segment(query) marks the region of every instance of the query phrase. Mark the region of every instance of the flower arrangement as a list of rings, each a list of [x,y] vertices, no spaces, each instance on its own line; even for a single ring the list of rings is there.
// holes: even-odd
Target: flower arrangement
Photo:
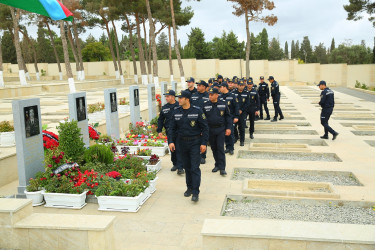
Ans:
[[[112,178],[103,178],[103,182],[97,190],[96,189],[95,195],[99,197],[100,196],[118,196],[131,197],[135,197],[142,193],[145,189],[145,187],[144,183],[140,182],[133,182],[130,184],[126,184],[128,183],[114,181]]]
[[[9,121],[4,121],[0,122],[0,132],[10,132],[14,131],[14,126],[11,125]]]
[[[43,145],[44,149],[50,149],[57,148],[59,145],[58,135],[57,135],[52,132],[45,130],[42,131],[43,139]]]
[[[113,140],[111,136],[104,134],[102,135],[100,135],[98,141],[98,143],[109,143],[113,142]]]
[[[149,162],[148,164],[151,165],[156,165],[159,161],[159,157],[158,156],[154,154],[155,155],[151,155],[151,159],[150,157]]]
[[[151,156],[151,154],[152,150],[150,149],[138,149],[137,151],[137,155],[140,156]]]
[[[155,140],[153,141],[144,141],[141,145],[141,146],[156,147],[164,147],[164,144],[162,142]]]
[[[89,104],[88,107],[88,113],[92,113],[104,110],[105,106],[103,103],[98,102],[98,103],[93,104]]]
[[[125,100],[127,99],[124,97],[122,98],[120,98],[119,101],[119,105],[129,105],[129,102]]]
[[[160,94],[156,94],[156,100],[158,104],[159,110],[161,109],[162,104],[161,99],[161,95]]]
[[[88,126],[89,130],[89,136],[91,140],[93,140],[97,141],[99,139],[100,135],[100,134],[96,129],[96,128],[98,125],[98,123],[94,124],[96,125],[90,125]]]
[[[122,176],[119,172],[113,171],[111,172],[106,173],[106,176],[116,179],[120,178]]]

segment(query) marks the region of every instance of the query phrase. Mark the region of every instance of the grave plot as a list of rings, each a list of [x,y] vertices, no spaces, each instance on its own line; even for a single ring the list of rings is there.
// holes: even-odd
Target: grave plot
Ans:
[[[333,119],[338,120],[375,120],[375,116],[374,114],[366,113],[334,113]]]
[[[311,152],[311,151],[310,147],[306,144],[294,144],[276,143],[250,143],[249,148],[250,151],[255,151],[280,152]]]
[[[254,138],[256,139],[252,139],[251,142],[256,143],[275,143],[294,144],[306,144],[310,146],[328,146],[328,145],[324,140],[318,139],[288,139],[270,138]]]
[[[369,109],[365,109],[358,106],[349,106],[343,105],[341,106],[335,105],[334,109],[334,113],[338,112],[351,111],[349,112],[357,111],[362,111],[360,112],[368,111],[372,111]],[[320,107],[320,105],[316,104],[317,105],[313,105],[316,107]]]
[[[245,194],[263,195],[272,196],[283,196],[298,197],[321,198],[329,198],[336,199],[341,198],[339,194],[331,183],[317,182],[294,181],[276,180],[272,180],[262,179],[264,180],[245,179],[243,182],[242,193]]]
[[[375,147],[375,140],[365,140],[366,143],[373,147]]]
[[[266,130],[288,130],[297,129],[297,125],[293,124],[274,124],[276,123],[258,124],[256,122],[255,127],[255,129]]]
[[[294,181],[317,182],[331,183],[337,186],[363,186],[352,172],[338,171],[329,171],[307,170],[300,170],[278,169],[252,168],[235,168],[232,176],[232,180],[239,180],[252,179],[257,180],[262,179],[275,180]]]
[[[274,160],[278,160],[301,161],[311,161],[334,162],[343,162],[335,153],[315,153],[309,152],[311,153],[305,152],[272,152],[254,151],[250,151],[238,150],[238,158],[245,159],[253,159]]]
[[[283,120],[282,123],[279,123],[275,124],[275,126],[283,124],[281,125],[293,125],[305,127],[307,126],[311,126],[312,125],[308,122],[290,122]],[[270,123],[270,121],[260,120],[259,120],[255,122],[255,126],[260,125],[258,126],[269,125]]]
[[[227,195],[222,210],[222,216],[235,217],[256,218],[282,220],[292,220],[314,222],[336,223],[370,225],[375,225],[375,202],[346,201],[330,200],[301,199],[285,198],[270,198],[251,196]]]
[[[375,126],[371,125],[353,125],[352,128],[356,130],[352,131],[350,131],[354,134],[358,136],[374,136],[375,134]]]
[[[292,130],[284,129],[277,129],[279,128],[271,129],[265,129],[261,128],[263,129],[258,129],[253,133],[258,134],[290,134],[307,135],[318,135],[318,132],[314,130],[302,130],[290,129]]]

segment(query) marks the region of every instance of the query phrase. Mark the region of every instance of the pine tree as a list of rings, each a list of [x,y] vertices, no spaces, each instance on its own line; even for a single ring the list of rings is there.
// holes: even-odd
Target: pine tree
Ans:
[[[191,32],[188,36],[189,41],[188,39],[187,47],[191,50],[192,50],[194,54],[196,59],[205,59],[210,58],[210,52],[208,46],[208,45],[205,41],[205,39],[203,31],[199,28],[193,28],[192,27]]]
[[[270,43],[269,52],[269,56],[268,60],[279,60],[283,59],[285,55],[283,49],[281,48],[279,40],[275,38],[273,38]]]
[[[285,45],[284,52],[286,60],[287,59],[289,59],[289,52],[288,43],[286,40]]]
[[[374,44],[372,56],[372,63],[375,63],[375,37],[374,39]]]
[[[300,54],[300,49],[299,42],[298,39],[295,45],[295,59],[301,59]]]
[[[335,48],[335,41],[333,37],[331,44],[330,51],[332,52]]]
[[[48,36],[47,32],[49,31],[44,30],[42,26],[38,26],[37,37],[36,50],[37,52],[38,62],[43,63],[56,63],[56,59],[53,48],[51,44],[50,39],[45,36]]]
[[[168,39],[167,35],[163,32],[162,32],[158,38],[157,48],[158,56],[159,59],[162,60],[168,59],[169,48]]]
[[[313,62],[312,53],[312,49],[308,36],[305,36],[302,43],[301,42],[301,46],[300,50],[303,57],[303,59],[305,63],[309,63]]]
[[[295,59],[296,57],[296,53],[295,44],[294,40],[292,40],[291,49],[291,59]]]
[[[267,30],[264,27],[262,31],[260,34],[260,58],[258,59],[263,59],[267,60],[269,57],[269,43]]]
[[[15,64],[17,63],[16,50],[13,42],[11,33],[7,31],[3,32],[1,48],[2,49],[3,61],[5,63],[10,63]]]

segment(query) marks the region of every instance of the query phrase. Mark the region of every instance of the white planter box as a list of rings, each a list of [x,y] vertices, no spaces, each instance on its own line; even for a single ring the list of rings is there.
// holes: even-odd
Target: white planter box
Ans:
[[[45,207],[64,208],[79,209],[83,208],[86,204],[85,202],[86,198],[86,195],[87,191],[84,192],[80,194],[75,194],[55,193],[48,193],[43,191],[44,197],[46,203]]]
[[[15,132],[13,131],[11,132],[1,132],[0,135],[0,146],[5,147],[10,147],[15,146]]]
[[[118,112],[121,113],[129,113],[130,111],[130,106],[128,105],[118,105]]]
[[[168,146],[163,145],[165,146],[161,147],[155,147],[141,146],[140,149],[150,149],[152,150],[152,154],[154,154],[160,157],[165,156],[168,151]]]
[[[129,149],[128,154],[133,154],[132,151],[134,150],[130,149],[132,147],[130,146],[123,145],[123,146],[118,145],[116,146],[118,151],[119,155],[122,155],[122,148],[124,147],[128,147]]]
[[[143,156],[135,155],[136,157],[141,158],[145,160],[148,160],[152,157],[150,156]]]
[[[97,197],[100,211],[109,211],[130,212],[136,212],[139,210],[144,193],[140,193],[137,197],[132,197],[110,196],[101,196]]]
[[[149,186],[151,194],[155,192],[156,190],[156,182],[157,184],[158,177],[157,177],[153,180],[149,181],[150,186],[149,184]]]
[[[25,189],[24,193],[26,194],[26,198],[32,200],[32,206],[39,206],[44,204],[43,199],[44,198],[43,196],[42,189],[41,191],[31,192],[27,192]]]
[[[136,154],[138,149],[139,149],[139,146],[125,146],[129,148],[128,154]],[[119,151],[120,153],[122,152],[120,151]],[[123,147],[122,145],[121,147]]]
[[[159,172],[161,169],[161,160],[159,159],[158,163],[155,165],[150,165],[146,164],[147,170],[147,172],[156,172],[154,171]]]
[[[151,190],[148,186],[148,188],[146,188],[142,194],[141,203],[140,205],[143,205],[151,196]]]

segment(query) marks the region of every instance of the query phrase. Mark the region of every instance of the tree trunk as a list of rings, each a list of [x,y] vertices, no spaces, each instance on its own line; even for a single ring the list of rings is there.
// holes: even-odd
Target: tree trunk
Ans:
[[[40,81],[40,76],[37,61],[37,55],[36,50],[34,46],[27,33],[20,29],[19,31],[22,33],[28,44],[33,53],[34,65],[35,70],[36,74],[36,80],[39,81]]]
[[[1,39],[2,39],[0,36],[0,87],[4,87],[3,72],[3,63],[2,50]]]
[[[72,22],[73,26],[73,31],[76,43],[78,59],[79,59],[81,73],[80,71],[80,81],[85,80],[85,75],[83,61],[82,55],[81,46],[78,33],[77,27],[74,18]]]
[[[77,80],[80,81],[80,67],[79,60],[77,56],[77,53],[75,43],[74,43],[71,31],[70,25],[68,23],[67,26],[67,34],[70,45],[71,46],[74,58],[76,67]]]
[[[66,74],[67,74],[70,91],[72,93],[76,92],[74,80],[70,63],[69,59],[68,46],[65,34],[64,23],[65,22],[61,20],[60,23],[60,32],[62,43],[63,48],[65,65],[66,69]]]
[[[129,46],[132,58],[134,71],[134,79],[137,84],[138,84],[138,78],[137,69],[136,58],[134,49],[133,45],[133,41],[132,26],[131,28],[129,20],[127,16],[128,15],[125,15],[125,19],[127,23],[128,27],[129,35]]]
[[[153,71],[154,83],[157,88],[159,87],[158,70],[158,63],[157,50],[155,38],[155,29],[154,22],[153,22],[151,10],[149,0],[146,0],[147,9],[149,22],[150,30],[149,34],[151,42],[153,65]]]
[[[142,78],[142,84],[146,85],[148,81],[147,80],[147,75],[145,62],[143,46],[142,45],[140,26],[139,14],[137,13],[135,13],[136,23],[137,36],[139,53],[140,66]]]
[[[174,44],[179,66],[180,72],[181,84],[184,90],[186,88],[186,84],[185,79],[183,67],[180,53],[178,44],[177,31],[175,20],[175,15],[174,11],[173,0],[170,0],[170,4],[172,21],[173,30],[174,40]]]
[[[116,62],[116,55],[115,57],[113,46],[111,37],[109,28],[107,20],[106,21],[103,17],[103,21],[105,22],[106,30],[108,35],[110,51],[111,53],[114,65],[116,77],[116,79],[119,79],[120,77],[118,70],[118,66]]]
[[[119,48],[117,32],[116,27],[113,20],[111,21],[113,26],[115,38],[115,44],[117,56],[118,64],[119,69],[120,73],[121,84],[125,84],[122,68],[121,63],[120,53]]]
[[[148,80],[149,83],[152,82],[152,78],[151,61],[151,57],[148,44],[147,43],[147,34],[145,24],[145,20],[146,19],[142,18],[142,22],[144,34],[145,52],[144,50],[147,64],[147,70],[149,79]]]
[[[250,47],[251,43],[249,27],[248,14],[246,10],[245,14],[246,28],[247,39],[246,48],[246,78],[249,78],[250,76]]]
[[[62,80],[63,80],[63,78],[61,66],[60,61],[56,48],[55,43],[52,32],[51,31],[49,24],[47,20],[44,21],[44,22],[46,25],[49,33],[51,44],[53,48],[56,60],[57,66],[58,64],[59,75],[59,79]]]
[[[26,77],[25,72],[25,66],[20,45],[19,34],[19,26],[18,24],[19,20],[19,16],[20,12],[21,11],[17,10],[17,14],[16,16],[15,9],[16,8],[10,7],[12,17],[13,21],[14,31],[14,42],[16,50],[17,60],[19,71],[20,82],[22,86],[27,85]]]
[[[171,37],[171,26],[168,26],[169,42],[169,60],[170,76],[170,81],[172,82],[174,79],[173,67],[172,58],[172,54]]]

